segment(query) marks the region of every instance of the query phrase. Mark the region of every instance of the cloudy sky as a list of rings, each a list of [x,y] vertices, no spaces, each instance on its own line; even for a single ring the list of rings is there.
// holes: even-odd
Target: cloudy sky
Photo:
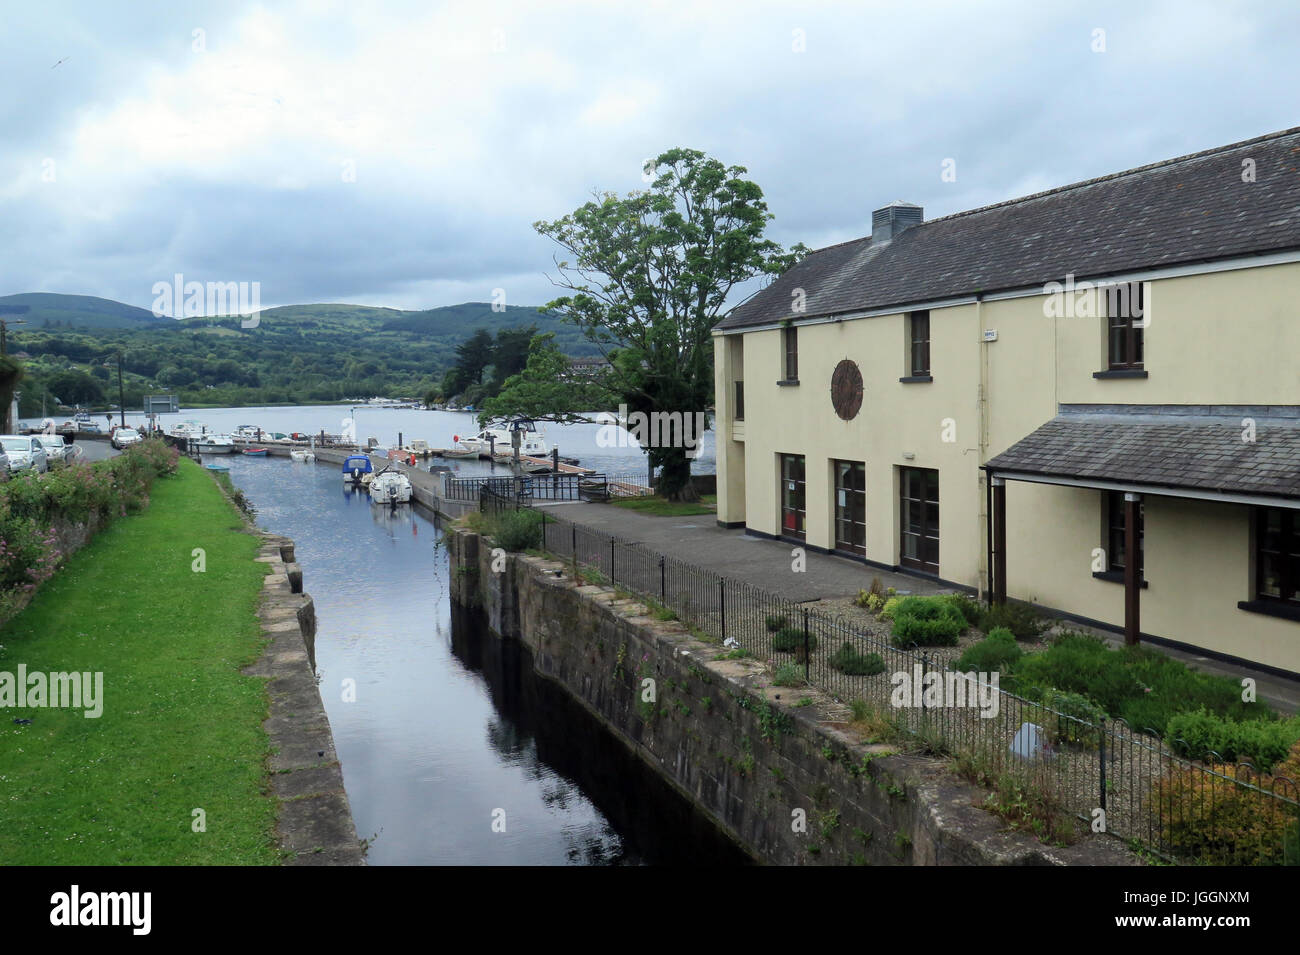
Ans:
[[[1066,3],[903,3],[686,0],[407,3],[402,0],[45,2],[5,5],[0,63],[0,293],[43,291],[94,294],[149,308],[159,280],[259,281],[263,305],[330,301],[418,308],[488,299],[502,287],[510,304],[538,304],[551,297],[552,245],[532,230],[533,221],[562,217],[599,189],[625,192],[640,188],[642,161],[673,145],[689,146],[746,168],[767,194],[777,241],[821,246],[869,233],[870,210],[898,198],[918,203],[933,217],[1300,124],[1296,83],[1300,17],[1288,3],[1168,2]]]

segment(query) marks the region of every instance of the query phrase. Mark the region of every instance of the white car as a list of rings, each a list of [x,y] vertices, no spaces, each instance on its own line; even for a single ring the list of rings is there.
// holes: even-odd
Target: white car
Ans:
[[[113,433],[111,439],[111,443],[114,448],[120,450],[143,441],[143,437],[135,428],[119,427]]]
[[[44,448],[36,437],[28,436],[6,435],[0,437],[0,442],[8,459],[8,470],[12,473],[28,470],[34,470],[39,473],[48,471],[49,467],[48,457]]]
[[[45,450],[51,467],[62,467],[71,464],[79,452],[78,448],[66,439],[64,435],[47,432],[35,437]]]

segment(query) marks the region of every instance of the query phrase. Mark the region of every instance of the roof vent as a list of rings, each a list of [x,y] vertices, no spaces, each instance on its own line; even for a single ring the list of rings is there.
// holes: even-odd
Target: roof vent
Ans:
[[[898,200],[872,212],[872,243],[876,244],[890,241],[908,228],[923,223],[923,207]]]

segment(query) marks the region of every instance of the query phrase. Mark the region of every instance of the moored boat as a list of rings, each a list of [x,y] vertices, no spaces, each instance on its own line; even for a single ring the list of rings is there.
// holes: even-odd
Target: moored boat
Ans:
[[[234,454],[238,449],[233,440],[228,436],[212,434],[195,439],[195,447],[200,454]]]
[[[361,454],[347,456],[342,465],[342,474],[345,485],[353,487],[360,487],[368,483],[373,474],[373,466],[368,456]]]
[[[268,455],[268,448],[247,448],[242,451],[242,453],[247,456],[253,456],[264,457]]]
[[[412,486],[408,477],[399,471],[386,468],[374,476],[369,485],[369,491],[372,503],[387,504],[407,503],[411,500],[412,492]]]

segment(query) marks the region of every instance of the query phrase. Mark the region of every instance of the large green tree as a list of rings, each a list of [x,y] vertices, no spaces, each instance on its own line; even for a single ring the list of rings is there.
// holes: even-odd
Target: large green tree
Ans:
[[[560,220],[534,223],[536,229],[556,242],[572,259],[557,262],[559,277],[552,281],[570,292],[546,305],[573,323],[609,358],[603,381],[630,413],[703,413],[713,402],[712,332],[734,287],[762,275],[776,275],[790,267],[808,250],[800,243],[788,252],[764,235],[771,216],[759,185],[745,178],[745,167],[727,166],[697,150],[675,148],[662,153],[645,170],[655,176],[649,188],[621,197],[604,192]],[[650,463],[660,470],[656,490],[671,499],[690,500],[698,497],[690,481],[690,448],[650,446]]]
[[[552,332],[534,336],[530,344],[526,366],[517,374],[505,380],[501,395],[485,400],[479,419],[482,424],[494,418],[520,416],[541,420],[572,422],[588,419],[580,413],[609,408],[618,399],[604,386],[602,378],[575,373],[570,366],[570,360],[555,343]]]

